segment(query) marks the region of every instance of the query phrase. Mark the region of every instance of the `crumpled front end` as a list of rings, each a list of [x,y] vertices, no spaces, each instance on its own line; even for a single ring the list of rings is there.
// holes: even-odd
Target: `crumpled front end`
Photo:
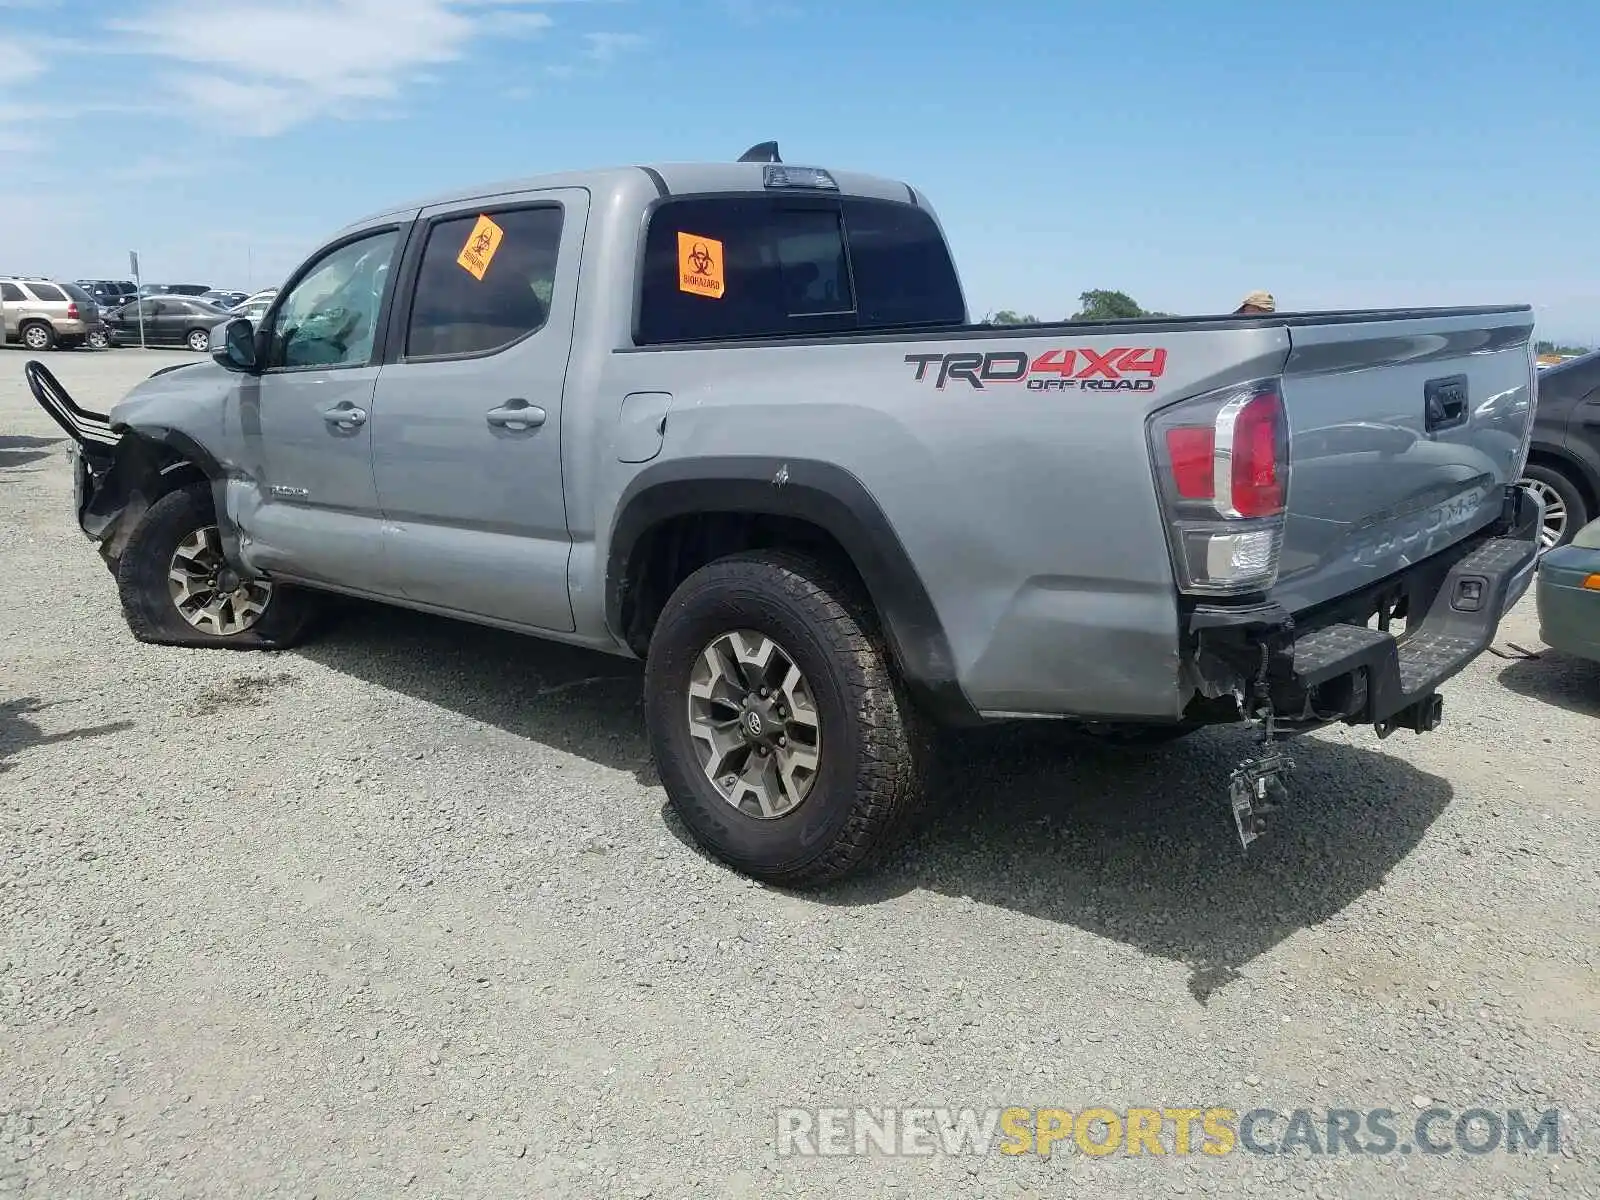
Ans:
[[[73,478],[74,516],[84,534],[95,543],[108,564],[115,564],[149,505],[170,489],[210,477],[199,464],[199,446],[170,419],[177,414],[160,411],[173,406],[170,387],[160,385],[146,393],[150,379],[141,384],[108,415],[82,408],[43,364],[30,360],[23,371],[35,400],[70,437],[69,463]],[[183,364],[156,372],[151,380],[191,367]],[[189,417],[198,407],[191,402],[178,411]]]

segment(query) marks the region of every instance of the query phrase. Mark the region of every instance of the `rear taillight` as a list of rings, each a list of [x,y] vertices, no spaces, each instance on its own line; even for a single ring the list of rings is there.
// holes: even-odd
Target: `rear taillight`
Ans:
[[[1214,429],[1209,426],[1182,426],[1167,430],[1166,437],[1173,480],[1179,496],[1185,499],[1210,499],[1214,493]]]
[[[1236,594],[1267,589],[1276,581],[1285,520],[1289,466],[1287,421],[1277,380],[1267,380],[1202,395],[1154,414],[1151,426],[1151,444],[1169,539],[1182,591],[1203,594]]]
[[[1217,421],[1217,479],[1226,482],[1226,491],[1220,497],[1219,507],[1225,516],[1252,518],[1275,516],[1283,511],[1285,496],[1282,476],[1286,469],[1286,426],[1281,398],[1276,388],[1227,403]]]
[[[76,302],[69,302],[66,314],[66,319],[75,321],[80,319],[80,315],[78,306]]]

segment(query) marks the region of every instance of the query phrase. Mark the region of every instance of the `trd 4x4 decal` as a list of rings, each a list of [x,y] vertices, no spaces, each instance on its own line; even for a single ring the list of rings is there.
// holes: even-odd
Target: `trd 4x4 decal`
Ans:
[[[1153,391],[1166,366],[1167,350],[1160,348],[1115,348],[1105,351],[1081,347],[1073,349],[1051,349],[1032,357],[1021,351],[965,352],[906,355],[904,361],[915,366],[915,382],[926,382],[932,373],[935,389],[943,390],[951,380],[961,380],[980,390],[989,385],[1022,383],[1034,391],[1084,390]]]

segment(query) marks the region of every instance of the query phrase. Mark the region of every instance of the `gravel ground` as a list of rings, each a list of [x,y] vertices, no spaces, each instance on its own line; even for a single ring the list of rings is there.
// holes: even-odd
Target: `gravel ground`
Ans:
[[[1242,861],[1220,798],[1242,738],[1226,730],[1156,752],[1064,747],[1059,736],[988,734],[955,740],[939,795],[903,850],[873,876],[816,897],[752,886],[698,854],[666,811],[644,739],[633,665],[408,613],[358,607],[303,651],[262,657],[140,646],[124,629],[109,575],[71,522],[63,440],[26,394],[15,350],[0,355],[0,1192],[0,1196],[1017,1197],[1051,1195],[1600,1196],[1594,1125],[1600,1114],[1600,869],[1581,830],[1600,821],[1600,668],[1554,655],[1485,657],[1446,691],[1446,726],[1429,737],[1334,730],[1301,742],[1295,805]],[[1447,1109],[1564,1111],[1558,1154],[1087,1156],[1062,1143],[1053,1155],[788,1157],[776,1152],[777,1105],[1160,1106],[1397,1109],[1402,1130],[1430,1100]],[[48,362],[81,401],[102,408],[172,353],[52,354]],[[1530,600],[1507,621],[1501,641],[1540,652]]]

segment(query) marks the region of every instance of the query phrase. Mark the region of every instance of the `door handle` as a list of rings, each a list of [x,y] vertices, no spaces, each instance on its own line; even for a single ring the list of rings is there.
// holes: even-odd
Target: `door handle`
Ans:
[[[367,420],[368,415],[367,410],[345,403],[323,412],[324,422],[345,429],[355,429]]]
[[[490,410],[486,415],[487,422],[492,427],[516,431],[524,431],[540,427],[545,423],[547,415],[543,408],[531,405],[524,399],[511,399],[502,406]]]

